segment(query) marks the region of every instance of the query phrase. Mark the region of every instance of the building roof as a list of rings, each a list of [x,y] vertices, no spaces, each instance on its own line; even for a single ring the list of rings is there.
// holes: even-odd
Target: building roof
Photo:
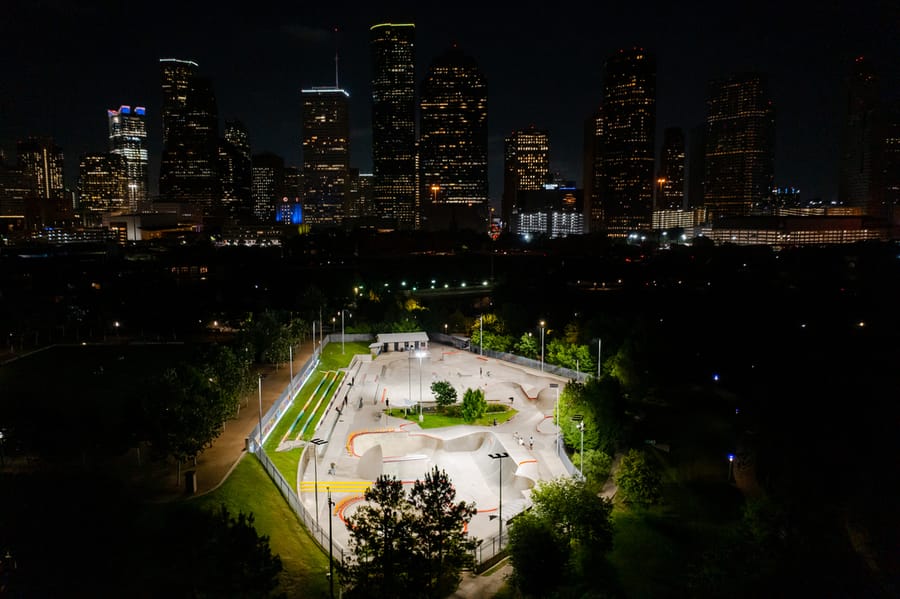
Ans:
[[[396,343],[422,341],[428,342],[427,332],[410,332],[408,333],[384,333],[375,335],[379,344],[388,343]]]

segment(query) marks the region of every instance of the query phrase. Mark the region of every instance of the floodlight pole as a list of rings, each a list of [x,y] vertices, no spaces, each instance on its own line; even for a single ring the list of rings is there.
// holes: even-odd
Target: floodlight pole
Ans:
[[[491,459],[499,459],[499,483],[498,490],[499,494],[498,513],[498,550],[502,549],[502,460],[510,455],[506,452],[499,452],[497,453],[488,454]]]

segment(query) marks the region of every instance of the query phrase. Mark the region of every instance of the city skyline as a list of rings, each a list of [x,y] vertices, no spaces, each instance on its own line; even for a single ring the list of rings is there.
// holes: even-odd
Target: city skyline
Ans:
[[[805,197],[837,198],[840,132],[847,99],[844,84],[855,56],[865,54],[879,67],[884,95],[897,95],[897,39],[889,33],[898,20],[887,6],[835,3],[810,14],[764,2],[753,6],[753,15],[713,4],[679,9],[651,7],[561,8],[550,14],[539,3],[521,5],[517,10],[461,4],[444,15],[402,6],[390,11],[375,6],[349,12],[332,6],[327,14],[315,7],[261,6],[255,14],[229,13],[227,8],[200,5],[181,10],[175,22],[165,2],[138,14],[131,7],[101,8],[89,2],[76,7],[50,1],[38,7],[14,0],[2,32],[13,50],[5,56],[8,83],[0,94],[0,146],[12,161],[16,142],[30,135],[51,136],[65,154],[66,183],[73,187],[80,156],[107,147],[106,109],[128,103],[147,106],[151,191],[157,191],[162,132],[158,64],[163,57],[197,61],[200,73],[211,80],[219,109],[221,133],[225,119],[245,122],[253,153],[271,151],[283,156],[288,165],[300,165],[301,89],[339,82],[350,94],[351,166],[372,173],[370,26],[385,21],[416,23],[416,88],[422,83],[428,65],[454,42],[479,63],[489,86],[489,196],[497,207],[502,193],[503,141],[511,132],[532,126],[549,131],[551,169],[582,186],[583,125],[601,101],[603,63],[619,48],[641,45],[657,59],[657,156],[665,127],[681,127],[687,134],[705,119],[705,97],[708,81],[751,69],[767,75],[777,111],[775,185],[799,187]],[[113,40],[96,34],[110,20],[121,26]],[[33,43],[40,27],[55,34]],[[336,74],[334,59],[336,46],[340,57]]]

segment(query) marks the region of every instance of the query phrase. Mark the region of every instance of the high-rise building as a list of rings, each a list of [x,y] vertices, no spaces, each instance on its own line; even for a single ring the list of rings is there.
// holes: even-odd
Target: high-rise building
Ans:
[[[64,195],[64,158],[62,150],[49,138],[30,137],[26,140],[17,142],[18,165],[30,180],[33,197],[44,200],[59,199]]]
[[[418,213],[416,177],[415,86],[415,54],[414,50],[415,24],[382,23],[371,27],[372,73],[372,115],[374,199],[382,220],[386,226],[407,229],[418,228]]]
[[[314,87],[302,90],[302,113],[303,133],[302,142],[304,191],[303,196],[303,221],[311,225],[326,226],[342,225],[346,214],[350,165],[349,92],[337,87]]]
[[[487,108],[487,83],[475,60],[455,46],[433,61],[422,84],[420,98],[420,136],[419,145],[420,191],[423,209],[423,227],[432,230],[453,228],[488,229]]]
[[[583,153],[583,182],[585,228],[586,232],[603,230],[602,208],[602,204],[600,200],[600,183],[602,179],[602,146],[604,121],[601,108],[584,122]]]
[[[896,212],[900,204],[900,99],[895,99],[888,107],[886,112],[883,141],[883,202],[884,208],[883,212],[892,222],[896,220]]]
[[[126,179],[127,193],[126,197],[128,210],[133,213],[146,206],[148,195],[148,161],[146,115],[144,107],[138,106],[133,108],[123,104],[118,110],[108,109],[109,137],[110,153],[121,156]]]
[[[690,132],[688,146],[686,175],[687,181],[687,203],[691,209],[703,207],[703,192],[706,173],[705,160],[706,136],[706,122],[693,126]]]
[[[193,61],[169,58],[160,60],[162,96],[162,103],[161,112],[163,127],[163,143],[167,145],[173,129],[183,129],[188,92],[193,78],[198,75],[199,65]]]
[[[25,226],[32,230],[52,225],[57,226],[65,224],[71,217],[74,205],[66,197],[64,185],[64,158],[62,150],[49,138],[30,137],[17,143],[18,168],[25,177],[29,190],[25,203]]]
[[[505,139],[504,170],[504,187],[501,206],[501,213],[504,229],[509,230],[511,216],[514,208],[518,205],[518,194],[522,191],[541,190],[550,179],[549,148],[549,133],[545,130],[539,130],[533,127],[527,129],[515,131]]]
[[[868,210],[880,202],[878,180],[880,138],[879,121],[880,113],[879,83],[876,71],[871,61],[861,55],[854,60],[847,85],[846,112],[843,131],[839,186],[839,199],[843,204]]]
[[[757,73],[737,74],[710,82],[707,101],[704,202],[708,218],[713,220],[727,216],[740,216],[749,214],[753,206],[763,203],[769,196],[774,180],[775,108],[769,95],[765,78]]]
[[[252,169],[249,137],[242,123],[238,121],[226,121],[223,139],[219,143],[219,170],[221,186],[221,199],[223,208],[226,213],[238,218],[245,218],[252,213],[251,191]]]
[[[678,210],[684,208],[685,165],[685,139],[683,130],[679,128],[665,128],[664,137],[660,155],[660,163],[657,181],[657,188],[656,209],[665,210]]]
[[[252,156],[252,182],[251,193],[253,205],[253,214],[260,222],[271,223],[276,222],[276,212],[280,207],[281,200],[285,197],[284,190],[284,159],[276,154],[266,152]]]
[[[164,147],[160,168],[159,195],[166,200],[184,202],[201,206],[206,212],[220,209],[221,189],[218,170],[219,160],[218,112],[211,82],[197,74],[197,63],[173,59],[164,59],[160,61],[162,75]]]
[[[89,153],[82,156],[79,165],[79,173],[77,185],[78,199],[78,207],[84,217],[85,224],[96,223],[97,215],[108,210],[131,211],[130,198],[129,179],[124,157],[120,154],[108,153]]]
[[[619,49],[604,65],[602,123],[600,146],[599,181],[595,181],[603,215],[603,226],[611,236],[622,236],[633,230],[650,228],[651,219],[655,146],[656,106],[656,59],[643,48]]]

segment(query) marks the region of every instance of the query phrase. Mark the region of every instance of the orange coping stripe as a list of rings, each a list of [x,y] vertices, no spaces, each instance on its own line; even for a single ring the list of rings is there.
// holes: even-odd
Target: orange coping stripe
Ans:
[[[528,463],[537,463],[537,460],[535,459],[528,459],[530,460],[525,460],[517,463],[520,465],[522,465]]]

